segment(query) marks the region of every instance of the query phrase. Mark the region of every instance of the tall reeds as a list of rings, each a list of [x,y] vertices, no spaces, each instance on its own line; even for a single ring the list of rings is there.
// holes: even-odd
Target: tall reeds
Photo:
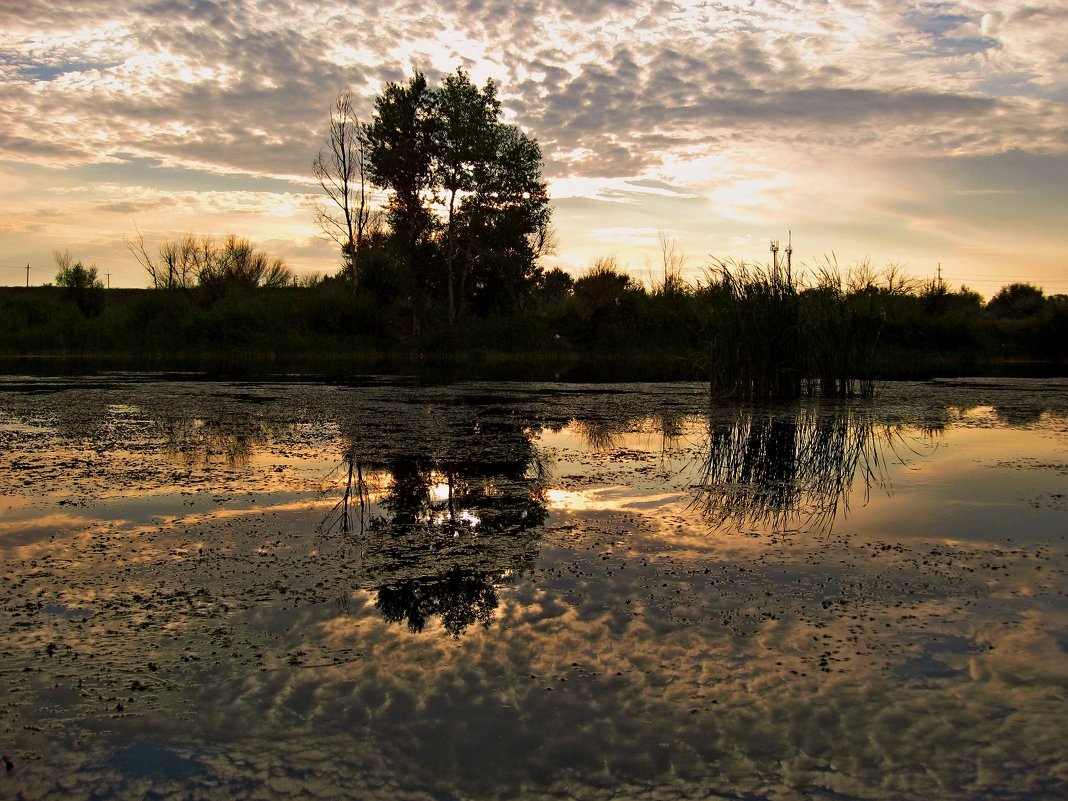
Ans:
[[[768,267],[737,262],[717,261],[709,272],[708,284],[702,289],[708,300],[707,355],[712,394],[719,396],[733,396],[756,400],[795,398],[807,393],[841,397],[873,393],[873,355],[879,338],[880,318],[874,304],[859,303],[845,294],[840,277],[832,270],[821,271],[813,284],[807,286],[779,264]]]

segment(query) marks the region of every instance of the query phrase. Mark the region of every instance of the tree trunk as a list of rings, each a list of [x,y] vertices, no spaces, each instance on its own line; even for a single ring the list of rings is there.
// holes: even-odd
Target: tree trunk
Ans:
[[[455,324],[456,310],[454,286],[454,211],[456,191],[454,188],[450,194],[448,221],[447,248],[447,280],[449,325]]]

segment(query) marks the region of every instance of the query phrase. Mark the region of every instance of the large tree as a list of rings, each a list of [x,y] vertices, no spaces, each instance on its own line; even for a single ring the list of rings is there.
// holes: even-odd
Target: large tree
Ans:
[[[434,136],[435,180],[447,196],[446,257],[448,315],[451,323],[456,318],[455,243],[455,226],[458,194],[462,192],[472,192],[477,188],[479,174],[485,172],[496,156],[495,142],[499,125],[500,106],[492,79],[481,90],[473,84],[464,70],[459,67],[455,73],[446,76],[436,94]]]
[[[464,256],[461,274],[462,296],[469,297],[481,311],[507,311],[517,306],[535,285],[538,275],[538,259],[552,248],[551,213],[547,186],[542,176],[542,156],[538,142],[514,126],[497,123],[493,130],[491,156],[477,170],[472,191],[464,198],[461,209],[464,232]]]
[[[369,175],[374,184],[389,191],[387,218],[394,237],[402,245],[404,265],[411,281],[418,287],[417,253],[421,243],[425,242],[433,226],[433,216],[428,205],[433,194],[434,116],[434,95],[421,72],[416,72],[407,84],[389,83],[381,95],[376,98],[374,115],[367,129]],[[418,300],[413,298],[413,327],[418,328]]]
[[[367,129],[368,174],[374,184],[389,191],[388,221],[413,291],[413,323],[418,327],[419,292],[443,290],[450,323],[472,302],[486,311],[511,307],[535,283],[538,257],[548,244],[550,211],[539,144],[516,127],[502,123],[496,85],[490,80],[482,89],[474,85],[462,68],[444,78],[440,89],[430,89],[419,71],[405,84],[390,83],[375,101],[375,113]]]

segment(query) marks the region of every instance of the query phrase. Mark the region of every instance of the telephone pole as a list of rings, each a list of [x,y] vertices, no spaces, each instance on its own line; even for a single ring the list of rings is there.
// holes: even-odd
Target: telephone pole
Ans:
[[[27,263],[26,268],[26,288],[29,288],[29,279],[30,265],[31,264]]]

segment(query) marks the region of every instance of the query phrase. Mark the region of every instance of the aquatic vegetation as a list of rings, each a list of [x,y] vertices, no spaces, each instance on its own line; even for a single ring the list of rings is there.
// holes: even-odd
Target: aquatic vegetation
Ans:
[[[792,398],[807,394],[841,397],[873,394],[876,371],[875,352],[880,338],[881,310],[874,305],[863,306],[852,301],[832,274],[825,274],[815,286],[806,287],[787,269],[777,264],[770,267],[721,261],[715,264],[701,293],[708,305],[707,364],[713,395],[753,399]]]

